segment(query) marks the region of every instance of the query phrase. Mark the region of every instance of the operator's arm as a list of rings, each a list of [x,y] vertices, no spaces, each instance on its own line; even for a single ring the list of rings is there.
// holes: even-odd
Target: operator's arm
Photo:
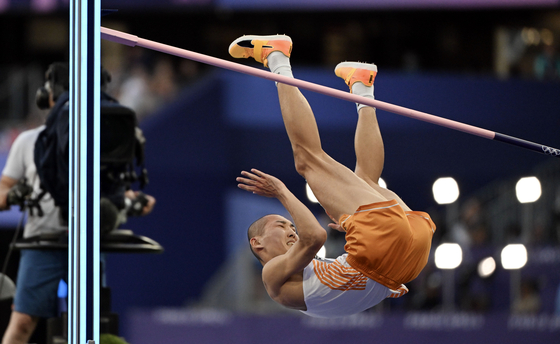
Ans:
[[[327,234],[307,207],[293,195],[281,181],[274,177],[252,168],[251,173],[243,170],[242,174],[245,178],[239,177],[237,180],[241,189],[263,196],[277,198],[291,215],[298,232],[299,240],[290,248],[286,254],[276,257],[266,264],[263,270],[263,280],[267,286],[268,292],[274,294],[280,291],[280,287],[294,274],[303,270],[313,259],[326,240]],[[269,295],[273,297],[276,295]]]
[[[10,177],[3,175],[0,179],[0,210],[7,210],[10,208],[7,202],[7,197],[8,193],[13,186],[18,182],[14,179]]]
[[[24,157],[26,150],[29,144],[32,144],[29,139],[29,131],[21,134],[15,139],[10,149],[0,180],[0,210],[6,210],[10,209],[10,205],[8,203],[8,194],[12,188],[17,184],[19,180],[25,177],[26,166]]]
[[[153,196],[146,194],[141,193],[142,197],[145,198],[145,202],[142,204],[144,204],[140,213],[141,217],[147,215],[151,213],[156,203],[156,199]],[[126,197],[131,200],[135,200],[140,194],[140,192],[131,190],[127,190],[125,193]]]

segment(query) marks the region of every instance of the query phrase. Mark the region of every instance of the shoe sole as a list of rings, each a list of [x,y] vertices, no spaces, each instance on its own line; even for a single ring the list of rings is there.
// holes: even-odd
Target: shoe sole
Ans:
[[[367,86],[373,86],[373,81],[377,73],[377,66],[374,64],[363,63],[357,62],[342,62],[337,65],[334,70],[336,75],[344,80],[347,85],[351,88],[355,82],[360,82]]]
[[[378,72],[377,67],[375,64],[371,64],[358,62],[340,62],[335,68],[335,74],[337,69],[342,68],[352,68],[368,70]]]
[[[232,50],[235,51],[235,48],[238,47],[243,49],[247,49],[237,44],[240,42],[247,41],[251,42],[255,40],[264,41],[287,41],[291,43],[292,43],[292,39],[288,36],[284,35],[259,36],[252,35],[248,35],[246,36],[242,36],[237,39],[230,44],[228,50],[233,57],[237,57],[232,55]]]
[[[266,68],[267,66],[267,59],[266,59],[271,52],[276,50],[281,52],[285,55],[289,57],[292,50],[292,39],[285,35],[273,35],[271,36],[244,36],[240,37],[231,43],[228,50],[230,55],[235,58],[246,58],[253,57],[257,61],[263,63]],[[255,55],[255,46],[251,43],[256,40],[270,42],[284,42],[284,45],[289,44],[288,51],[284,51],[281,47],[274,47],[274,45],[269,45],[269,47],[263,46],[262,49],[270,50],[268,54],[263,58],[262,62],[260,57],[253,56]],[[245,46],[240,45],[241,42],[247,42],[250,44],[244,44]]]

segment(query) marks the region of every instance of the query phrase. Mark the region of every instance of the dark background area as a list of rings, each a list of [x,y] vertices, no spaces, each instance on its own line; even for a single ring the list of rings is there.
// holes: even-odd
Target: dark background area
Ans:
[[[372,61],[385,68],[401,69],[403,65],[403,56],[408,52],[418,53],[420,69],[424,71],[493,74],[493,37],[495,28],[502,26],[522,28],[541,25],[549,19],[554,10],[525,8],[516,9],[452,10],[349,11],[345,10],[329,11],[237,11],[203,8],[183,11],[174,9],[145,11],[126,8],[102,18],[102,25],[111,27],[111,23],[124,23],[129,31],[141,37],[222,58],[229,58],[226,48],[232,40],[249,31],[256,34],[279,33],[289,34],[295,43],[296,54],[291,58],[295,63],[310,65],[326,65],[333,57],[326,44],[330,35],[343,35],[345,47],[339,54],[346,58]],[[35,34],[34,23],[48,22],[69,23],[66,11],[41,15],[17,12],[2,13],[0,44],[10,53],[0,55],[0,64],[22,64],[39,61],[46,64],[53,60],[68,59],[65,49],[33,46],[30,37]],[[67,41],[67,37],[60,37],[59,41]]]

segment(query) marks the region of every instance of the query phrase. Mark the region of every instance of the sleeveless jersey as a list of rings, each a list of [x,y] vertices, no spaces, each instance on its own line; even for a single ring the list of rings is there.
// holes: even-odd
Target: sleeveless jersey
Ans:
[[[314,259],[303,271],[303,283],[304,299],[308,311],[301,311],[309,316],[326,318],[346,316],[361,312],[374,306],[386,298],[391,297],[399,297],[407,293],[408,289],[403,285],[396,290],[392,290],[367,277],[350,266],[346,261],[347,253],[335,259]]]

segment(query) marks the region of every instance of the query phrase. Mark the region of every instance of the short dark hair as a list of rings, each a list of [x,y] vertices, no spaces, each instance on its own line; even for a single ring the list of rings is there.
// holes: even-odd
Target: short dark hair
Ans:
[[[55,62],[48,66],[48,70],[46,72],[46,77],[47,81],[51,83],[51,87],[53,95],[53,100],[56,101],[59,96],[64,92],[69,91],[69,67],[68,63],[62,62]],[[108,86],[112,79],[111,75],[101,64],[100,68],[101,74],[100,78],[101,86],[101,91],[105,92]]]
[[[272,214],[268,214],[268,215],[263,216],[258,219],[251,224],[248,229],[247,233],[250,246],[250,249],[254,256],[261,262],[263,261],[260,257],[253,249],[251,244],[250,243],[251,239],[255,237],[255,236],[262,235],[264,230],[264,228],[267,222],[267,217],[271,215]]]
[[[48,68],[45,74],[46,80],[49,85],[53,100],[56,101],[61,94],[69,90],[69,68],[67,63],[63,62],[53,62]]]

